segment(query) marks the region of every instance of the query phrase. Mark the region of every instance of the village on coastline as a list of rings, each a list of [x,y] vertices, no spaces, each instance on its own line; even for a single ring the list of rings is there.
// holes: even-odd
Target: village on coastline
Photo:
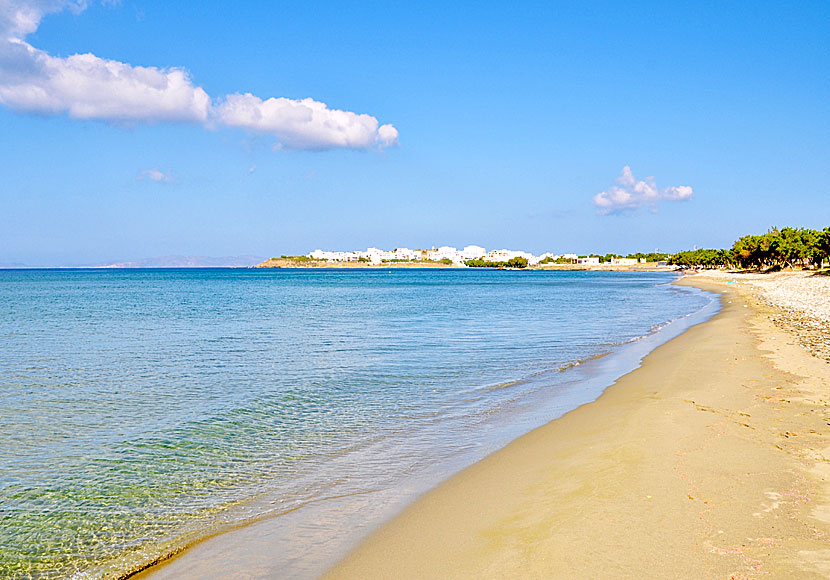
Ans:
[[[495,266],[523,268],[544,266],[548,264],[555,265],[598,266],[605,263],[615,266],[628,266],[650,262],[645,255],[637,255],[626,257],[610,254],[606,256],[593,255],[580,255],[573,253],[556,254],[549,252],[538,255],[520,250],[496,249],[488,251],[483,246],[469,245],[460,250],[455,247],[445,246],[425,250],[419,249],[399,248],[387,250],[371,247],[364,251],[330,251],[318,249],[302,256],[284,256],[263,262],[259,267],[281,267],[291,264],[300,266],[306,263],[341,265],[382,265],[405,264],[442,265],[456,267],[491,267]],[[655,254],[652,258],[652,262],[664,256]],[[666,266],[665,259],[660,265]]]
[[[697,248],[672,254],[657,252],[628,254],[580,255],[572,253],[556,254],[549,252],[538,255],[518,250],[486,250],[483,246],[469,245],[460,250],[454,247],[444,246],[427,250],[402,248],[383,250],[371,247],[364,251],[350,251],[346,252],[317,250],[302,256],[283,256],[265,261],[254,267],[265,268],[298,267],[337,267],[393,265],[424,267],[490,267],[505,268],[598,269],[705,268],[751,269],[758,271],[775,271],[783,268],[821,270],[824,263],[830,261],[830,226],[818,231],[810,228],[775,227],[760,235],[745,235],[734,241],[730,249],[713,249]]]

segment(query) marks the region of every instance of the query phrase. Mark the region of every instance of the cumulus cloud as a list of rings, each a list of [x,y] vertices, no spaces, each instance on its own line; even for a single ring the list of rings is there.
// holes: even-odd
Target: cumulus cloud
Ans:
[[[622,170],[620,175],[615,181],[615,185],[593,196],[593,202],[600,214],[622,213],[628,211],[632,211],[644,206],[650,207],[656,211],[659,201],[682,201],[690,199],[694,193],[690,186],[673,186],[658,190],[654,177],[647,177],[643,180],[636,180],[629,166],[625,166]]]
[[[295,100],[284,98],[271,98],[264,100],[249,93],[229,95],[215,110],[217,121],[225,125],[247,129],[251,131],[275,135],[282,147],[293,149],[325,149],[338,147],[362,149],[395,144],[398,138],[398,131],[391,125],[379,126],[377,119],[369,115],[327,108],[326,104],[309,99]]]
[[[68,8],[76,13],[86,8],[86,0],[0,0],[0,34],[3,40],[20,39],[37,30],[43,16],[49,13],[61,11]]]
[[[207,120],[211,99],[202,88],[193,86],[186,72],[180,69],[160,69],[153,67],[134,67],[117,61],[101,59],[92,54],[78,54],[65,58],[56,58],[22,43],[31,58],[24,73],[0,75],[0,102],[15,111],[48,114],[66,113],[72,118],[101,120],[115,122],[203,122]]]
[[[172,177],[156,168],[152,168],[139,173],[139,180],[147,180],[162,183],[168,183],[172,181]]]
[[[82,11],[86,5],[84,1],[38,0],[0,0],[0,103],[15,111],[40,114],[65,114],[77,119],[92,119],[121,124],[172,122],[188,122],[216,126],[238,127],[253,132],[271,135],[278,141],[278,148],[316,150],[337,148],[368,149],[397,144],[398,132],[392,125],[380,125],[374,116],[329,108],[326,104],[310,99],[269,98],[264,100],[251,94],[235,94],[213,101],[203,88],[194,84],[185,69],[136,66],[87,54],[77,54],[64,58],[54,57],[28,44],[25,37],[35,31],[46,14],[67,9]]]

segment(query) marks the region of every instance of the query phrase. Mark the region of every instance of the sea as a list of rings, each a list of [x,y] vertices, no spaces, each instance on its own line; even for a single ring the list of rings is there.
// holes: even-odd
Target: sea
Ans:
[[[283,579],[313,579],[364,535],[424,491],[519,436],[599,396],[618,377],[636,368],[647,352],[718,311],[715,295],[673,284],[673,273],[518,271],[473,269],[103,269],[99,270],[0,270],[0,577],[13,579],[124,578],[189,546],[266,521],[279,548],[269,555]]]

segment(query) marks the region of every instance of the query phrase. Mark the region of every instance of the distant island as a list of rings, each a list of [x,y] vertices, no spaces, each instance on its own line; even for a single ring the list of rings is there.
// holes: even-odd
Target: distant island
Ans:
[[[248,255],[219,257],[170,255],[129,261],[117,262],[94,266],[104,268],[199,268],[212,267],[216,268],[227,267],[245,268],[255,265],[262,261],[262,257]]]
[[[71,269],[75,268],[114,269],[161,268],[246,268],[256,265],[264,260],[264,257],[248,255],[216,257],[204,256],[169,255],[163,256],[131,260],[109,262],[85,263],[58,266],[52,265],[16,263],[0,263],[0,269],[43,269],[62,268]]]

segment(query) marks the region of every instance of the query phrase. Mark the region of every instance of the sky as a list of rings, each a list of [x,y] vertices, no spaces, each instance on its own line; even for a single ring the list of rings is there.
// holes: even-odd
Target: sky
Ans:
[[[0,0],[0,263],[66,266],[176,254],[218,256],[303,254],[313,250],[477,245],[537,252],[617,253],[730,246],[737,237],[785,225],[818,228],[830,226],[830,5],[826,2],[579,2],[214,2]]]

